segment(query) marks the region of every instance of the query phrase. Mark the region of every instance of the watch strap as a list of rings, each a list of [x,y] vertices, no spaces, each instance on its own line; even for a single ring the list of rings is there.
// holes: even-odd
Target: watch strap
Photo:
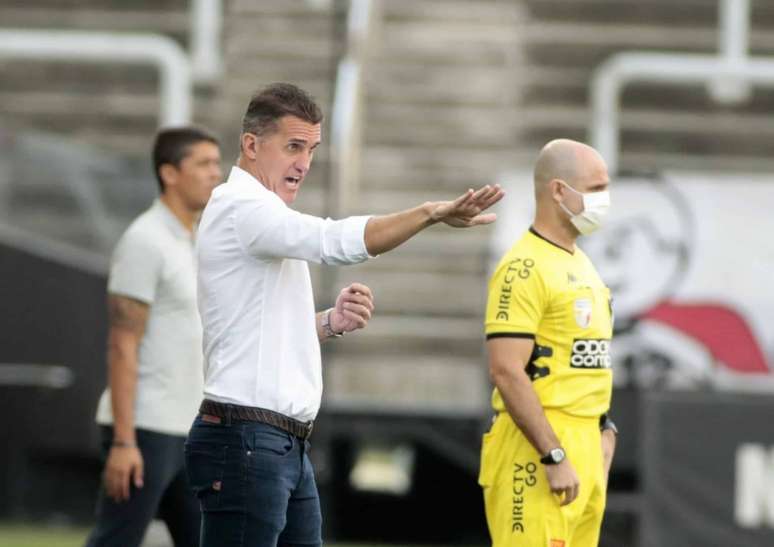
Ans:
[[[323,313],[321,321],[321,325],[324,333],[326,337],[331,338],[335,338],[342,337],[344,333],[338,333],[334,331],[330,323],[331,315],[333,308],[330,308]]]

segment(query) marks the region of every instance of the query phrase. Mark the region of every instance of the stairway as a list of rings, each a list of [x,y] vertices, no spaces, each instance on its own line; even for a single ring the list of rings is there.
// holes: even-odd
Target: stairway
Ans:
[[[382,19],[366,76],[365,141],[358,212],[384,213],[409,208],[429,200],[452,199],[468,188],[495,182],[508,163],[520,161],[515,149],[520,123],[514,111],[517,104],[513,66],[519,59],[519,37],[516,30],[522,14],[517,3],[496,1],[398,1],[382,2]],[[489,387],[482,351],[489,227],[458,231],[443,225],[432,227],[397,250],[359,266],[339,270],[339,285],[358,279],[374,289],[377,312],[369,328],[331,346],[326,368],[326,404],[353,410],[476,418],[486,415]]]

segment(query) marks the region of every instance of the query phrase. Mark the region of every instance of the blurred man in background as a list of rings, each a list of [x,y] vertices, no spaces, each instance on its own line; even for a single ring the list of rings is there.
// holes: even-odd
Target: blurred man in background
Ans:
[[[198,504],[186,480],[183,458],[184,440],[201,399],[202,387],[201,327],[196,305],[196,286],[194,236],[199,215],[222,176],[218,140],[199,128],[184,127],[162,130],[157,134],[153,150],[153,164],[162,194],[149,209],[135,220],[124,233],[113,254],[108,284],[109,329],[108,340],[109,386],[101,397],[97,413],[105,451],[104,490],[100,490],[97,506],[97,523],[88,540],[88,547],[131,547],[140,545],[148,525],[155,516],[164,520],[177,547],[196,547],[199,543],[200,518]]]
[[[186,465],[203,510],[202,545],[208,547],[248,546],[252,547],[321,546],[321,516],[319,498],[309,454],[308,439],[320,405],[322,390],[320,342],[366,326],[373,310],[373,298],[368,287],[355,283],[341,290],[333,308],[316,314],[307,261],[340,265],[355,264],[394,248],[424,229],[440,221],[455,227],[470,227],[495,221],[494,214],[480,214],[503,197],[498,186],[467,192],[454,201],[431,202],[391,215],[351,217],[336,221],[302,214],[290,208],[303,184],[321,137],[322,111],[306,92],[290,84],[273,84],[252,98],[243,120],[239,158],[226,183],[216,190],[203,213],[198,242],[199,276],[199,308],[204,329],[205,371],[205,398],[186,445]]]
[[[495,385],[492,401],[497,414],[490,431],[484,437],[479,481],[484,490],[486,517],[494,547],[589,547],[597,545],[605,506],[607,479],[615,444],[615,427],[607,416],[612,390],[609,349],[613,323],[610,292],[583,251],[576,246],[576,237],[596,231],[609,207],[609,179],[605,162],[593,148],[568,139],[549,142],[539,154],[534,173],[536,212],[533,225],[502,258],[490,282],[486,319],[486,331],[490,374]]]

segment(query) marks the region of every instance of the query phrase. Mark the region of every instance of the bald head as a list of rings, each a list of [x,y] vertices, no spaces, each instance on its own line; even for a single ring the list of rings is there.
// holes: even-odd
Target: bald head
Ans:
[[[606,165],[600,154],[593,148],[583,143],[567,139],[558,139],[550,142],[543,147],[536,161],[534,172],[535,195],[539,199],[547,190],[550,182],[557,179],[562,180],[576,189],[586,181],[607,179],[607,170]]]

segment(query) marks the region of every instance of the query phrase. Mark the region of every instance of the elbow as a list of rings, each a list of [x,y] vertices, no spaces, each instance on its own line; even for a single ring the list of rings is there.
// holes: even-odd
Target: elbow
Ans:
[[[507,362],[500,360],[490,360],[489,367],[489,377],[493,385],[499,388],[504,384],[517,378],[519,369],[519,363]]]

